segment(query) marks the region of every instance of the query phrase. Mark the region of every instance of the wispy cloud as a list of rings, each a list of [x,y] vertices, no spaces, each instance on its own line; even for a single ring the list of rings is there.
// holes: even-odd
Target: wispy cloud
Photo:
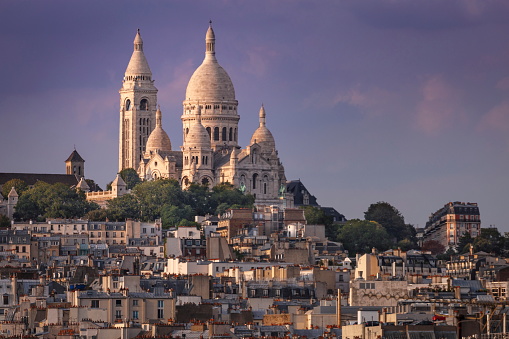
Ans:
[[[435,134],[454,125],[465,121],[466,116],[462,107],[460,91],[450,85],[441,74],[437,74],[427,78],[422,85],[421,90],[421,100],[417,103],[416,110],[416,124],[418,128],[426,133]]]
[[[260,46],[254,46],[249,49],[245,52],[247,59],[242,68],[244,72],[254,75],[258,77],[264,77],[267,73],[268,70],[272,68],[271,64],[275,58],[277,58],[279,54],[274,50],[271,49],[267,46]]]

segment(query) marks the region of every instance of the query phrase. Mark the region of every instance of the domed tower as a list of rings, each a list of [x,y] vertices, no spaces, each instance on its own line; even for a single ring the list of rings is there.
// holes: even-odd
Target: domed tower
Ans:
[[[171,152],[171,142],[169,137],[162,127],[162,113],[159,107],[156,112],[156,125],[149,137],[146,144],[145,151],[146,156],[150,156],[150,154],[157,152]]]
[[[146,143],[148,138],[155,127],[156,123],[157,91],[153,83],[151,71],[143,51],[143,42],[139,30],[138,30],[134,40],[134,50],[126,70],[122,86],[120,90],[120,120],[119,143],[119,171],[128,168],[137,168],[141,160],[146,148]]]
[[[238,102],[235,98],[235,92],[233,84],[228,74],[219,64],[215,55],[215,35],[210,22],[206,35],[206,46],[205,57],[201,65],[196,69],[189,82],[186,91],[186,97],[183,103],[183,114],[181,118],[183,125],[183,138],[185,143],[191,126],[196,119],[197,106],[201,107],[201,117],[202,123],[208,134],[212,149],[216,150],[226,145],[230,147],[238,147],[238,122],[240,118],[237,112]]]
[[[259,112],[259,126],[253,134],[250,143],[251,145],[256,143],[260,145],[262,153],[266,153],[271,154],[276,149],[274,137],[270,131],[266,126],[266,114],[263,104]]]
[[[182,186],[185,188],[192,182],[214,186],[214,178],[212,170],[213,162],[213,152],[211,147],[211,143],[209,135],[206,129],[202,124],[201,117],[201,110],[198,104],[193,114],[195,118],[190,124],[184,144],[182,147],[183,157]]]

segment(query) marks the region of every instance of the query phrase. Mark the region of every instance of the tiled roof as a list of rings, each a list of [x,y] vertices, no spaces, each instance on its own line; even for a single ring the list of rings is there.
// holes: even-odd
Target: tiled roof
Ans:
[[[77,185],[79,181],[75,175],[61,174],[47,174],[25,173],[0,173],[0,186],[13,179],[19,179],[24,181],[27,185],[32,186],[39,181],[45,182],[49,184],[62,183],[66,185],[71,186]]]

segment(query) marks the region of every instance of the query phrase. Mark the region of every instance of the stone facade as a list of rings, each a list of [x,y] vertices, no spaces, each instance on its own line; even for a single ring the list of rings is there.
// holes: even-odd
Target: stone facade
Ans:
[[[286,187],[286,179],[283,166],[279,158],[273,136],[266,126],[266,113],[263,105],[259,112],[259,126],[253,134],[249,145],[243,149],[238,145],[238,123],[240,118],[233,84],[228,74],[218,63],[215,53],[215,33],[210,25],[206,34],[205,57],[202,63],[190,78],[183,103],[183,113],[181,117],[183,132],[183,144],[180,150],[172,150],[172,143],[161,125],[162,113],[157,107],[157,90],[154,85],[151,72],[143,52],[143,43],[139,31],[136,35],[133,54],[127,68],[120,93],[120,129],[119,152],[119,171],[128,168],[135,168],[143,180],[152,180],[158,178],[172,178],[178,180],[184,189],[192,183],[206,184],[212,186],[227,182],[254,195],[257,203],[282,204],[282,197]]]

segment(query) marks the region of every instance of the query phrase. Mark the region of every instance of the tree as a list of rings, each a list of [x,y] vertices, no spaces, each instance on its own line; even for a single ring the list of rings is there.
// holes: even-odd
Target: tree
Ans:
[[[446,249],[445,250],[445,246],[444,246],[437,241],[435,240],[429,240],[425,242],[424,242],[421,249],[424,251],[429,251],[432,253],[430,254],[436,255],[444,253]]]
[[[0,228],[9,228],[11,226],[11,222],[9,218],[6,215],[0,214]]]
[[[97,185],[93,179],[85,179],[86,182],[89,187],[91,192],[102,191],[102,190],[99,185]]]
[[[126,189],[131,189],[141,182],[141,180],[136,171],[132,168],[128,168],[121,170],[119,173],[122,178],[126,184]]]
[[[227,209],[232,208],[233,205],[240,205],[241,207],[248,208],[252,207],[254,203],[254,196],[249,193],[245,194],[231,184],[227,182],[213,187],[212,192],[210,196],[210,213],[213,213],[217,215],[224,213]]]
[[[142,182],[133,188],[132,193],[137,199],[139,203],[141,220],[146,221],[150,221],[161,218],[161,212],[164,205],[169,204],[167,205],[183,206],[185,199],[184,195],[177,180],[171,179],[158,179],[158,180]]]
[[[192,207],[188,205],[181,207],[167,204],[163,206],[161,218],[163,227],[165,228],[177,226],[181,223],[182,220],[193,220],[195,215]]]
[[[34,187],[28,190],[19,198],[14,215],[15,219],[29,220],[27,219],[64,218],[69,219],[82,217],[92,210],[100,208],[96,203],[86,201],[85,195],[81,190],[77,191],[61,183],[57,183],[52,185],[42,182],[38,182]]]
[[[386,202],[378,202],[374,204],[371,204],[365,214],[365,220],[375,221],[384,227],[390,236],[397,241],[405,239],[415,242],[415,230],[413,226],[405,223],[404,218],[398,210],[390,204]]]
[[[382,251],[389,249],[391,243],[390,236],[382,226],[376,222],[365,220],[353,219],[346,222],[340,229],[338,239],[342,242],[344,247],[349,251],[349,255],[353,255],[359,253],[370,253],[372,248]]]
[[[13,186],[19,197],[28,189],[28,186],[25,181],[24,181],[20,179],[12,179],[3,184],[1,193],[5,200],[7,198]]]
[[[480,234],[474,239],[473,246],[475,252],[483,251],[489,253],[493,253],[497,255],[501,254],[504,247],[504,238],[499,232],[497,228],[482,228]]]
[[[140,219],[141,212],[140,205],[136,196],[130,194],[126,194],[122,196],[108,201],[107,204],[107,215],[110,220],[124,221],[129,218],[134,219]]]
[[[333,225],[333,217],[326,215],[324,211],[318,207],[309,205],[299,207],[304,210],[304,212],[307,224],[316,225],[325,225],[325,234],[327,238],[333,241],[338,241],[338,234],[339,230],[337,225]]]
[[[106,220],[108,217],[108,210],[103,208],[99,209],[90,211],[86,214],[85,218],[91,221],[106,221]]]
[[[474,238],[471,237],[470,233],[466,232],[463,236],[460,237],[458,243],[457,248],[458,254],[468,253],[470,251],[470,247],[474,242]]]

